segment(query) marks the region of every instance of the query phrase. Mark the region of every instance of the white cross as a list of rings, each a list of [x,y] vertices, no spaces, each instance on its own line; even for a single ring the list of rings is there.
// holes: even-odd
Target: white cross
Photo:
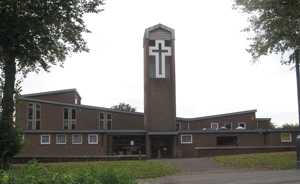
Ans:
[[[155,77],[158,78],[164,78],[166,77],[165,64],[165,57],[167,56],[171,56],[171,47],[166,47],[165,45],[165,41],[163,40],[155,40],[155,46],[150,46],[149,49],[149,55],[151,56],[155,56]]]

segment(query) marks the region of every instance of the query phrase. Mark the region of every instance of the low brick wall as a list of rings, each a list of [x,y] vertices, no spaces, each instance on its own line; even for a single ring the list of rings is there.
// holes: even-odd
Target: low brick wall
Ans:
[[[60,157],[58,156],[54,157],[34,156],[27,157],[25,156],[18,156],[13,158],[12,163],[26,163],[32,160],[36,160],[39,162],[49,163],[52,162],[69,162],[94,161],[98,161],[117,160],[144,160],[148,157],[147,156],[143,154],[144,155],[110,155],[96,156],[98,157],[92,156],[88,156],[80,157],[76,156]]]

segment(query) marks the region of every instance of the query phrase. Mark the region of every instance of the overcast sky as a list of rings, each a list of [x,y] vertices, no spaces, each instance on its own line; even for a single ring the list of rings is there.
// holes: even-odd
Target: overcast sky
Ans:
[[[279,56],[270,56],[261,58],[260,62],[252,64],[250,54],[245,51],[249,44],[246,39],[248,34],[240,31],[248,25],[247,17],[236,10],[232,10],[232,0],[207,1],[191,0],[186,1],[172,0],[130,0],[126,1],[116,0],[107,0],[102,13],[87,16],[85,20],[92,33],[85,36],[90,49],[89,53],[74,54],[65,61],[64,68],[53,67],[50,73],[42,72],[38,74],[29,74],[23,84],[23,93],[30,93],[71,88],[77,88],[82,97],[83,104],[107,107],[123,102],[128,103],[137,108],[138,111],[143,112],[143,36],[145,28],[161,23],[175,29],[176,81],[177,109],[177,116],[184,117],[194,117],[254,109],[258,110],[257,117],[269,117],[278,125],[285,123],[297,123],[297,100],[295,71],[289,66],[280,65]]]

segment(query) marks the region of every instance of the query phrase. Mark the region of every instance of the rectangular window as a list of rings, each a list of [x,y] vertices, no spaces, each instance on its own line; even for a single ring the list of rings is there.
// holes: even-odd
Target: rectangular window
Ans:
[[[237,146],[238,144],[238,140],[237,136],[218,136],[216,139],[218,140],[216,141],[218,146]]]
[[[57,134],[56,137],[56,144],[66,144],[66,135],[62,134]]]
[[[107,119],[106,125],[107,123],[106,128],[106,129],[111,130],[112,128],[112,114],[111,113],[107,113],[107,117],[106,121]]]
[[[177,131],[181,129],[180,124],[181,126],[181,122],[180,121],[176,121],[176,131]]]
[[[211,129],[217,130],[218,128],[219,130],[219,123],[213,122],[211,124]]]
[[[50,135],[41,135],[40,138],[40,144],[50,144]]]
[[[181,124],[181,130],[189,130],[190,129],[189,122],[187,121],[182,121]]]
[[[29,105],[28,103],[27,120],[27,129],[33,130],[37,130],[40,129],[41,115],[41,108],[40,104],[30,103]]]
[[[76,129],[76,121],[77,123],[76,116],[76,109],[68,108],[64,108],[63,115],[64,116],[63,123],[63,129]]]
[[[100,112],[99,115],[99,121],[97,125],[97,129],[104,129],[105,119],[105,113],[104,112]]]
[[[193,140],[192,142],[192,135],[188,134],[190,135],[181,135],[181,144],[192,144]]]
[[[292,141],[292,134],[287,132],[284,132],[280,134],[280,138],[282,143],[291,143]]]
[[[72,137],[72,144],[82,144],[82,135],[80,134],[73,134]]]
[[[96,134],[89,134],[88,137],[88,144],[98,144],[98,135]]]
[[[100,112],[99,115],[99,121],[97,123],[97,129],[107,130],[111,130],[112,128],[112,115],[113,114],[109,113]]]
[[[226,129],[231,130],[232,128],[232,123],[226,123],[225,126]]]

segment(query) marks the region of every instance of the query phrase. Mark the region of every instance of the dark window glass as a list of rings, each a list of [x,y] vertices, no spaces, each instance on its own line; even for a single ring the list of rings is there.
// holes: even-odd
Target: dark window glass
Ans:
[[[237,136],[221,136],[217,137],[217,145],[224,146],[237,146],[238,144],[238,140]]]
[[[66,108],[64,108],[64,119],[68,119],[68,109]]]
[[[112,121],[107,121],[107,129],[110,130],[112,129]]]
[[[28,119],[32,120],[33,118],[33,107],[32,106],[30,107],[29,105],[28,114]]]
[[[76,128],[76,122],[74,121],[72,121],[72,125],[71,128],[74,129]]]
[[[231,127],[231,123],[227,123],[225,126],[226,129],[231,129],[232,125]]]
[[[40,110],[38,108],[36,111],[36,119],[40,119]]]
[[[155,46],[155,40],[149,40],[149,46]]]
[[[72,119],[76,119],[76,109],[72,109]]]
[[[104,119],[104,113],[102,112],[100,112],[100,119]]]
[[[40,128],[40,121],[36,121],[36,129],[39,130]]]
[[[107,119],[110,120],[112,119],[112,114],[107,114]]]

